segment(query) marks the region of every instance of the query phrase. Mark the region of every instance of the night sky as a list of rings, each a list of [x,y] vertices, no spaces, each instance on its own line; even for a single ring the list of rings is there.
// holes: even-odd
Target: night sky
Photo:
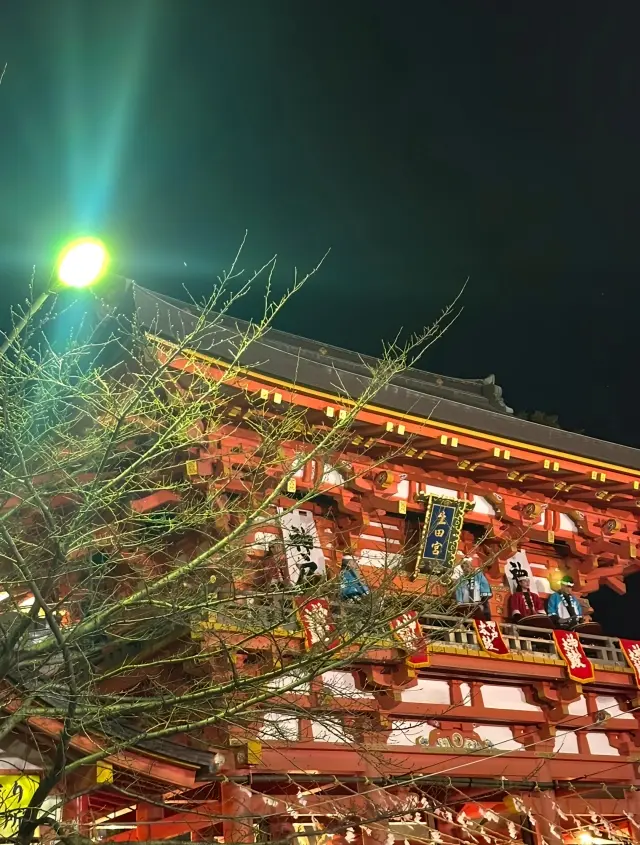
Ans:
[[[8,304],[24,294],[34,262],[43,282],[61,239],[83,231],[100,235],[111,245],[118,271],[155,290],[183,297],[183,284],[200,297],[249,231],[242,266],[253,269],[275,252],[281,257],[275,287],[283,291],[295,266],[308,270],[331,247],[320,273],[281,317],[278,327],[368,353],[378,352],[381,340],[432,321],[469,276],[462,317],[427,357],[426,368],[453,376],[481,377],[494,372],[512,408],[558,414],[564,427],[640,447],[636,395],[640,196],[639,32],[640,8],[637,2],[527,2],[335,0],[21,0],[0,9],[0,66],[8,64],[0,90],[0,325],[8,325]],[[640,595],[635,576],[624,604],[596,595],[606,628],[621,609],[628,635],[640,635],[628,608]],[[238,306],[237,316],[257,314],[261,290]]]
[[[370,353],[401,327],[411,331],[434,318],[469,276],[464,315],[424,362],[427,369],[466,378],[495,373],[512,408],[559,414],[563,426],[640,447],[636,416],[638,238],[640,170],[638,3],[520,3],[456,0],[407,2],[279,0],[23,0],[0,11],[0,64],[9,63],[0,91],[0,282],[7,304],[24,291],[34,262],[44,278],[59,238],[90,230],[111,243],[119,271],[154,289],[182,297],[182,284],[200,296],[220,269],[227,266],[246,229],[250,232],[242,266],[252,268],[279,253],[278,290],[290,280],[293,267],[309,268],[331,247],[322,271],[281,317],[278,327]],[[258,294],[236,309],[240,317],[257,312]]]

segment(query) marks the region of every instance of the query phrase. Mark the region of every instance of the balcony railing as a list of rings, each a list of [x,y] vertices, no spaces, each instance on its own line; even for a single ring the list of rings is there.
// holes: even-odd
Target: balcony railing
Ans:
[[[298,623],[291,607],[291,601],[275,595],[269,603],[259,603],[238,595],[238,605],[216,616],[217,624],[233,626],[242,630],[265,631],[277,629],[280,633],[294,633],[298,628]],[[442,646],[461,647],[483,653],[477,641],[473,620],[465,617],[440,614],[429,614],[420,619],[423,629],[429,640]],[[499,623],[503,637],[511,651],[559,659],[555,647],[551,629],[508,623]],[[626,661],[617,639],[592,633],[580,634],[582,644],[588,658],[595,663],[618,667],[627,667]],[[341,603],[331,608],[340,630],[356,632],[358,626],[359,606],[348,603]]]
[[[421,619],[422,626],[430,641],[473,649],[482,652],[477,642],[473,621],[466,618],[434,614]],[[534,655],[546,654],[550,657],[557,657],[551,630],[508,623],[500,623],[500,628],[504,639],[511,651],[528,653]],[[627,666],[626,660],[617,639],[596,634],[586,633],[580,636],[585,653],[593,662],[615,666]]]

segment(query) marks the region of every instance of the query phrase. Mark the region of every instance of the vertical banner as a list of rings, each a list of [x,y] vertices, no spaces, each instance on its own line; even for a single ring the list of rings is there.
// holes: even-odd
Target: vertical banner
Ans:
[[[629,666],[634,671],[636,686],[640,687],[640,641],[625,639],[619,639],[620,645]]]
[[[478,620],[474,619],[473,621],[475,628],[477,640],[481,648],[486,652],[502,656],[509,654],[510,650],[502,635],[497,622],[493,621]]]
[[[468,501],[445,498],[429,494],[420,496],[419,500],[425,504],[425,514],[424,525],[421,537],[420,550],[414,572],[414,577],[418,574],[422,567],[449,567],[453,566],[466,511],[473,508],[473,503]]]
[[[565,662],[570,679],[580,683],[589,683],[595,681],[595,675],[593,665],[585,653],[577,633],[568,630],[556,629],[553,633],[555,645],[559,654]]]
[[[305,636],[305,642],[308,649],[322,643],[326,649],[331,649],[339,645],[340,641],[336,627],[331,618],[330,607],[327,599],[320,597],[308,599],[298,596],[294,599],[297,609],[297,614]]]
[[[429,666],[430,660],[426,638],[425,638],[415,610],[410,610],[393,619],[389,624],[394,637],[402,646],[407,653],[406,663],[410,668],[419,668]]]
[[[530,590],[535,593],[539,593],[537,579],[533,573],[525,551],[523,549],[518,551],[507,560],[504,569],[505,573],[511,592],[515,593],[517,589],[518,583],[516,576],[524,572],[530,580]]]
[[[320,545],[318,533],[313,514],[310,510],[302,509],[295,509],[290,512],[282,514],[280,518],[290,581],[294,584],[298,581],[301,570],[305,569],[309,572],[324,575],[326,570],[324,554]],[[284,509],[279,508],[279,513]]]
[[[12,774],[10,775],[0,775],[0,839],[5,840],[16,834],[25,809],[29,804],[39,784],[39,774]]]

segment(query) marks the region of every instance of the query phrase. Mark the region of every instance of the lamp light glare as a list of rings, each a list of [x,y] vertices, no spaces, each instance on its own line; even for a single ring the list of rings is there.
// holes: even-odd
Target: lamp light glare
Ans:
[[[58,262],[57,275],[60,284],[70,287],[79,288],[87,287],[98,281],[105,273],[108,266],[109,258],[108,253],[103,243],[97,239],[87,238],[74,241],[65,248],[61,254]]]
[[[577,839],[579,845],[593,845],[593,837],[588,831],[584,831],[578,834]]]

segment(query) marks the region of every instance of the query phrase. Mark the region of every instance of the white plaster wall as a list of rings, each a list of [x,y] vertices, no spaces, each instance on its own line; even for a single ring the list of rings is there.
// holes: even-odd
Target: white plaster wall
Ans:
[[[568,704],[568,714],[576,716],[585,716],[588,714],[586,701],[584,696],[580,696],[580,698]]]
[[[481,685],[481,695],[485,707],[536,712],[540,712],[540,708],[527,702],[524,693],[521,688],[517,687],[496,685]]]
[[[622,718],[635,721],[635,717],[632,713],[621,710],[619,705],[613,696],[596,696],[596,705],[598,710],[604,710],[612,718]]]
[[[557,729],[555,738],[554,753],[579,754],[577,737],[574,731]]]
[[[283,674],[270,680],[267,685],[268,688],[274,690],[279,690],[295,681],[296,677],[296,674]],[[310,691],[310,685],[308,681],[304,681],[295,686],[296,687],[288,691],[293,694],[295,693],[306,694]]]
[[[463,705],[467,706],[471,706],[472,703],[471,698],[471,690],[470,685],[463,681],[460,685],[460,689],[463,702]]]
[[[363,698],[374,699],[373,693],[357,689],[354,678],[351,672],[329,671],[322,674],[322,681],[328,691],[337,696],[352,698]]]
[[[500,751],[519,750],[523,750],[522,744],[516,741],[510,728],[505,726],[491,725],[478,725],[473,729],[483,740],[487,740]]]
[[[566,514],[560,511],[559,518],[559,528],[562,530],[574,533],[577,533],[578,529],[576,523]]]
[[[429,703],[449,705],[451,702],[450,689],[447,681],[439,680],[431,680],[420,678],[416,686],[408,689],[402,690],[401,695],[401,700],[406,702],[421,703]]]
[[[298,720],[293,717],[289,717],[277,712],[268,712],[264,714],[264,722],[259,733],[259,739],[272,742],[277,741],[297,741],[299,737],[299,729]]]
[[[331,465],[329,464],[324,464],[324,470],[322,479],[322,483],[331,484],[340,488],[344,483],[344,479],[340,472]]]
[[[458,499],[458,492],[449,488],[426,484],[424,488],[426,493],[440,496],[453,499]]]
[[[586,736],[590,752],[597,755],[620,756],[618,749],[617,749],[610,744],[608,737],[605,732],[587,732]]]
[[[42,767],[39,767],[18,756],[12,756],[10,753],[0,749],[0,770],[8,774],[14,772],[16,773],[40,771]]]
[[[347,743],[349,740],[344,731],[343,727],[338,721],[334,721],[329,719],[326,719],[321,722],[312,720],[311,724],[314,741],[318,742],[339,743]]]
[[[495,516],[495,510],[488,500],[483,497],[475,494],[473,497],[474,506],[473,511],[474,514],[478,513],[490,516]]]
[[[392,730],[388,740],[388,744],[396,745],[415,746],[418,738],[428,736],[434,728],[424,722],[397,720],[392,720]]]

